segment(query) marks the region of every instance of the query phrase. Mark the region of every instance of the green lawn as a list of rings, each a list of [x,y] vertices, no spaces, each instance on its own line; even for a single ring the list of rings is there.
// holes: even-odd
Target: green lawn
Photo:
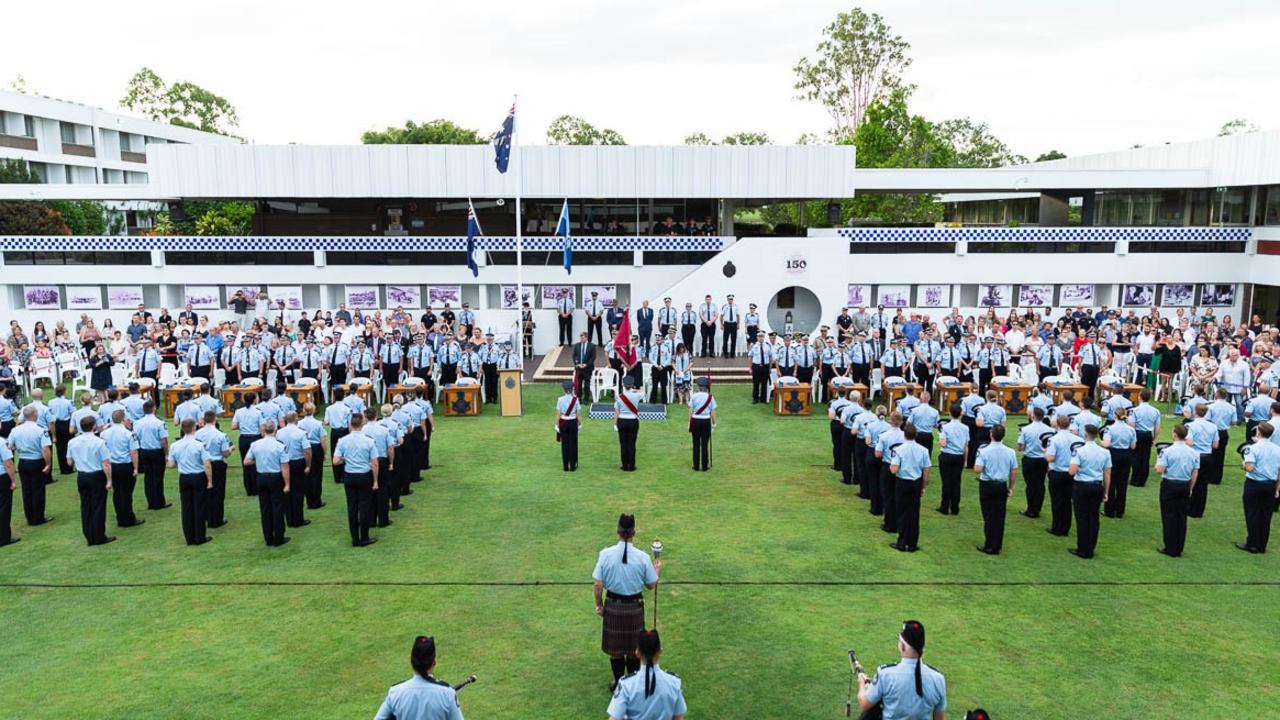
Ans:
[[[388,685],[408,677],[407,650],[415,633],[435,634],[440,647],[440,677],[455,681],[474,672],[481,680],[461,695],[468,718],[603,718],[608,675],[589,585],[595,554],[609,542],[618,512],[636,512],[642,546],[659,536],[667,547],[659,619],[667,651],[663,664],[683,677],[692,718],[817,718],[842,716],[848,673],[844,650],[856,646],[867,665],[894,661],[896,627],[909,616],[929,626],[928,660],[948,676],[953,717],[981,704],[1001,718],[1151,717],[1261,718],[1280,703],[1280,685],[1265,680],[1279,663],[1280,549],[1252,557],[1231,546],[1243,536],[1238,465],[1210,493],[1207,517],[1191,524],[1186,557],[1174,560],[1153,552],[1160,541],[1156,486],[1131,490],[1128,517],[1103,521],[1097,559],[1086,562],[1066,554],[1075,541],[1046,535],[1047,519],[1023,519],[1021,490],[1012,503],[1004,555],[992,559],[973,550],[982,537],[976,489],[968,479],[960,517],[923,513],[921,553],[897,554],[862,501],[832,473],[825,415],[783,420],[748,402],[748,386],[721,386],[713,472],[691,473],[684,417],[642,425],[638,472],[619,474],[616,437],[607,421],[586,421],[579,473],[562,474],[552,431],[554,387],[526,385],[524,418],[439,418],[428,476],[371,549],[350,548],[340,487],[326,482],[324,507],[280,549],[263,548],[255,499],[243,497],[237,466],[229,474],[228,524],[204,547],[183,546],[177,509],[140,513],[147,525],[116,531],[118,543],[87,549],[80,534],[74,482],[68,477],[50,487],[51,525],[27,529],[15,507],[15,532],[23,541],[0,552],[0,718],[151,718],[372,717]],[[936,478],[923,505],[937,503]],[[169,476],[169,494],[177,503],[176,476]]]

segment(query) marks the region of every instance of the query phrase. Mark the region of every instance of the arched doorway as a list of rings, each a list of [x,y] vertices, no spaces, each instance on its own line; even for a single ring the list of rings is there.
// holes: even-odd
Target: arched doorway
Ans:
[[[815,332],[820,325],[822,313],[820,303],[816,295],[808,289],[800,286],[790,286],[779,291],[770,299],[766,315],[770,328],[780,334],[788,332],[810,334]]]

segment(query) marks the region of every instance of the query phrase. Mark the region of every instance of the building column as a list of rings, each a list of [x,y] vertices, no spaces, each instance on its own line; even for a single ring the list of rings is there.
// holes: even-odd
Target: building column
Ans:
[[[1095,191],[1091,190],[1083,191],[1082,213],[1081,226],[1094,226],[1095,198]]]
[[[734,214],[736,207],[734,199],[721,199],[719,206],[719,215],[718,222],[719,234],[723,236],[734,236]]]
[[[1069,213],[1069,197],[1054,195],[1042,192],[1039,198],[1039,206],[1037,220],[1037,225],[1043,227],[1062,227],[1068,225]]]

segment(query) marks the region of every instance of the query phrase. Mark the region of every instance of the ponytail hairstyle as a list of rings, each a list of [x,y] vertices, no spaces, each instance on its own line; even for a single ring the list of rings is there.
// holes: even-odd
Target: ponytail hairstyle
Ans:
[[[645,664],[645,697],[649,698],[656,688],[656,673],[654,669],[655,659],[661,649],[660,638],[657,629],[650,629],[643,632],[637,639],[637,650]]]
[[[917,659],[914,676],[916,693],[920,697],[924,697],[921,669],[925,644],[925,630],[922,623],[912,620],[904,621],[900,636],[903,642],[912,648],[917,654]]]

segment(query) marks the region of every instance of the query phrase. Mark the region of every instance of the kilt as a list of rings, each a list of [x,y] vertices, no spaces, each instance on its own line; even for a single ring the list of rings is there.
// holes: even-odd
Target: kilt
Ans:
[[[606,598],[603,611],[602,651],[612,657],[627,657],[633,654],[637,646],[638,637],[644,630],[645,613],[642,595],[629,599],[610,593]]]

